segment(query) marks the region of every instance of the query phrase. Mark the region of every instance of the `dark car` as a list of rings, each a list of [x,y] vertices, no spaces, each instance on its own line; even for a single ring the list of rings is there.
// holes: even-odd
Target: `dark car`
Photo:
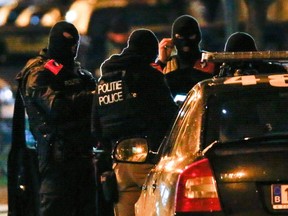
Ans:
[[[288,167],[288,87],[288,74],[272,74],[270,75],[252,75],[222,78],[214,78],[200,82],[191,90],[180,110],[176,120],[167,139],[163,141],[158,153],[153,153],[146,149],[147,145],[142,141],[135,144],[119,143],[114,152],[114,158],[120,162],[144,162],[148,156],[155,155],[159,161],[149,174],[143,187],[141,196],[136,205],[136,216],[165,216],[180,215],[184,216],[203,215],[230,215],[245,216],[288,215],[288,177],[287,173]]]
[[[63,19],[68,6],[59,3],[56,0],[52,1],[43,1],[36,3],[25,1],[13,1],[5,6],[0,7],[0,57],[0,63],[5,64],[22,65],[30,58],[38,54],[39,51],[46,46],[50,29],[56,22]]]

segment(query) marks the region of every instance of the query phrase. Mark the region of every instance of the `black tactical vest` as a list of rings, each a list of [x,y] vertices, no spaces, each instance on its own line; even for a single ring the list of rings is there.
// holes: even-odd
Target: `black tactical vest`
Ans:
[[[128,85],[125,80],[126,70],[122,70],[120,71],[114,71],[106,74],[98,81],[97,88],[97,93],[94,99],[94,103],[97,107],[101,125],[102,129],[102,137],[106,139],[113,140],[117,140],[124,137],[134,136],[141,135],[140,133],[146,128],[146,124],[145,119],[143,119],[143,100],[140,98],[138,93],[129,91]]]

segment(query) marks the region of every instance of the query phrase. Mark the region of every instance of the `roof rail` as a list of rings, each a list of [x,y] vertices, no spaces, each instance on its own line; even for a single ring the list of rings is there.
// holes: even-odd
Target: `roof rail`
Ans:
[[[288,61],[288,51],[255,51],[251,52],[203,52],[202,55],[202,62],[224,62],[243,61],[259,60],[280,61]]]

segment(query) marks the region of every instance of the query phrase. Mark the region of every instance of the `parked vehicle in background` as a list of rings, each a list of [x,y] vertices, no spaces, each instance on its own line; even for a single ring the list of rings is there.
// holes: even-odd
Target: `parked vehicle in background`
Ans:
[[[19,1],[15,0],[0,7],[0,44],[1,48],[0,53],[0,63],[4,63],[7,61],[15,63],[20,62],[20,64],[27,61],[30,57],[34,56],[47,44],[48,34],[51,27],[58,21],[63,19],[67,6],[59,3],[51,2],[48,3],[45,1],[33,4],[28,1]]]
[[[251,75],[210,79],[198,83],[189,93],[166,140],[164,140],[158,152],[149,152],[145,143],[129,144],[119,143],[114,152],[114,158],[119,162],[140,163],[153,156],[157,162],[147,178],[142,188],[142,193],[136,205],[136,216],[166,216],[179,215],[183,216],[210,215],[239,215],[243,216],[254,215],[288,215],[287,199],[288,179],[286,172],[288,168],[288,114],[287,110],[288,102],[288,74],[280,74]]]
[[[173,21],[181,11],[179,8],[172,7],[171,0],[166,1],[152,0],[130,1],[132,0],[78,0],[71,4],[71,5],[65,16],[66,20],[74,24],[81,34],[81,39],[80,54],[77,56],[82,56],[81,61],[89,71],[96,72],[96,73],[103,61],[111,55],[116,53],[120,53],[125,46],[129,35],[135,28],[147,28],[153,31],[159,38],[170,36],[170,26]]]
[[[10,25],[14,25],[14,23],[18,16],[28,5],[27,3],[20,3],[20,2],[16,0],[11,0],[13,1],[8,1],[4,3],[4,4],[0,6],[0,26]]]
[[[102,62],[109,56],[122,50],[122,45],[126,44],[128,36],[123,38],[119,46],[119,29],[123,28],[125,32],[120,31],[128,35],[134,29],[140,27],[145,27],[151,29],[160,37],[169,34],[171,22],[178,14],[174,15],[175,11],[180,14],[179,8],[171,7],[168,1],[163,2],[158,0],[135,1],[125,0],[84,0],[66,1],[66,5],[59,0],[48,1],[38,1],[38,3],[32,3],[28,1],[19,1],[15,0],[0,7],[0,62],[5,62],[6,60],[10,62],[19,61],[24,58],[26,60],[35,55],[46,45],[48,34],[51,27],[59,20],[65,20],[74,24],[81,35],[79,54],[79,59],[85,67],[92,71],[99,67]],[[129,23],[127,23],[117,14],[122,14]],[[116,40],[111,39],[110,32],[114,33]],[[130,8],[130,5],[138,5],[140,6]]]

